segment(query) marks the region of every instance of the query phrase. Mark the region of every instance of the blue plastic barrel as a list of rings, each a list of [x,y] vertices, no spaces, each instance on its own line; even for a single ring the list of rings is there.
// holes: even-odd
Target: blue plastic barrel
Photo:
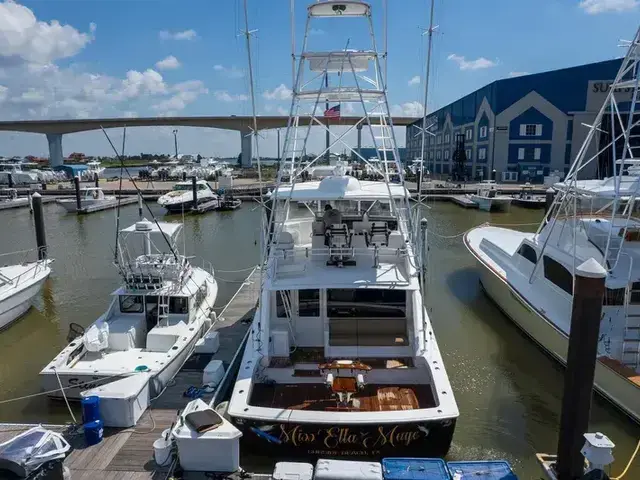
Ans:
[[[89,446],[95,445],[101,442],[103,438],[103,423],[100,419],[90,422],[84,424],[84,432],[86,445]]]
[[[100,412],[100,398],[97,396],[88,396],[82,398],[81,403],[82,409],[83,423],[86,424],[101,419]]]

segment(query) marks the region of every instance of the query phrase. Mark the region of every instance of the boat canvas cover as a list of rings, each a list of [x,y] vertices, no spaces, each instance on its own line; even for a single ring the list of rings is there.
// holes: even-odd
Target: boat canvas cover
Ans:
[[[3,471],[9,471],[20,477],[24,478],[44,464],[51,461],[64,459],[66,453],[70,450],[70,446],[61,434],[48,430],[41,426],[30,429],[14,437],[8,441],[0,444],[0,477]]]

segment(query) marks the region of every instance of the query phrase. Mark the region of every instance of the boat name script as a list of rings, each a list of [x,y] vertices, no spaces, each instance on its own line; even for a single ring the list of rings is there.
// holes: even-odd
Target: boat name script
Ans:
[[[280,440],[284,443],[290,443],[295,446],[299,446],[318,442],[322,442],[326,448],[332,449],[342,446],[352,446],[359,445],[365,448],[375,448],[387,445],[392,447],[399,446],[407,446],[422,437],[423,433],[417,430],[403,430],[399,426],[387,427],[380,426],[373,430],[354,430],[348,427],[333,427],[312,432],[305,430],[300,426],[290,427],[280,424],[281,433]]]

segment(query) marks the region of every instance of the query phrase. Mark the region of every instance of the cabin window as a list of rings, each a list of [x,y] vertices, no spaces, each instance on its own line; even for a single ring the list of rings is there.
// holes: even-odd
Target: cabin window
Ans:
[[[403,318],[406,316],[406,294],[404,290],[368,289],[329,289],[327,292],[327,313],[328,317],[342,318],[350,317]]]
[[[275,292],[276,302],[276,316],[279,318],[288,318],[287,312],[291,307],[291,296],[289,290],[284,290]]]
[[[640,304],[640,282],[633,282],[631,288],[631,295],[630,302],[628,303],[636,305]]]
[[[119,298],[120,308],[121,313],[143,313],[144,309],[143,297],[134,295],[121,295]]]
[[[543,258],[545,278],[572,296],[573,293],[573,276],[562,264],[545,255]]]
[[[530,246],[526,244],[522,244],[518,251],[518,254],[532,263],[535,264],[537,263],[537,255],[534,249]]]
[[[188,314],[188,297],[171,297],[169,304],[169,314]]]
[[[305,289],[298,291],[298,315],[301,317],[320,317],[320,291],[316,289]]]
[[[199,184],[198,186],[198,190],[207,190],[208,188],[208,186],[203,184]]]
[[[612,289],[606,288],[605,291],[605,295],[603,305],[608,306],[624,305],[625,292],[625,288]]]

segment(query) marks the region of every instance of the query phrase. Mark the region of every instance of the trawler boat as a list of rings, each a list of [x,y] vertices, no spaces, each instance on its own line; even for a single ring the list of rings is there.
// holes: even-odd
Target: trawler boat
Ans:
[[[640,267],[640,219],[636,217],[640,178],[636,175],[623,175],[625,165],[638,165],[640,161],[630,154],[637,151],[640,125],[636,101],[627,102],[627,98],[638,98],[638,78],[628,78],[637,74],[637,51],[640,40],[639,30],[600,111],[597,116],[564,182],[556,185],[558,191],[554,204],[535,234],[490,226],[480,226],[469,231],[464,238],[466,246],[478,262],[482,286],[486,292],[508,316],[545,351],[562,364],[566,363],[573,297],[574,269],[587,260],[594,259],[607,271],[594,384],[599,393],[640,424]],[[592,162],[600,162],[599,154],[592,155],[585,152],[613,152],[613,175],[603,180],[578,180],[579,173]],[[620,139],[612,149],[612,143],[597,143],[601,131],[606,131],[606,138]],[[602,120],[611,116],[611,124]]]
[[[177,182],[174,186],[173,190],[161,196],[158,200],[158,204],[164,207],[170,213],[179,213],[190,210],[198,204],[211,201],[218,199],[218,196],[211,187],[206,180],[198,180],[196,183],[196,203],[194,200],[193,183],[190,181]]]
[[[468,195],[471,200],[478,205],[478,208],[485,211],[508,210],[512,201],[512,197],[505,195],[498,195],[494,185],[484,184],[478,188],[477,193]]]
[[[86,187],[81,189],[80,190],[80,202],[81,208],[89,208],[89,209],[109,206],[117,204],[118,200],[115,196],[105,195],[102,189],[98,187]],[[68,198],[61,198],[56,200],[56,203],[63,207],[67,212],[74,213],[78,213],[78,205],[76,197],[70,197]]]
[[[71,341],[40,373],[42,388],[56,398],[61,396],[60,388],[64,388],[67,398],[78,399],[83,391],[143,372],[148,373],[150,397],[157,396],[175,375],[191,353],[196,343],[209,328],[218,289],[212,270],[192,266],[187,257],[178,253],[178,237],[183,225],[178,223],[151,222],[145,219],[120,231],[118,237],[118,259],[116,263],[124,282],[112,295],[112,300],[107,311],[79,336]],[[159,248],[164,241],[168,244],[167,252]]]
[[[0,267],[0,329],[4,329],[27,312],[32,305],[34,299],[40,292],[44,283],[52,271],[50,267],[51,260],[44,259],[33,262],[28,262]]]
[[[249,449],[276,457],[360,456],[364,457],[445,455],[450,446],[459,412],[424,302],[424,232],[410,213],[410,194],[403,184],[391,183],[388,175],[380,175],[382,181],[357,180],[340,167],[321,180],[302,181],[299,160],[279,172],[275,189],[269,194],[260,298],[227,410],[232,423],[243,432],[242,441]],[[398,176],[402,177],[377,51],[308,52],[304,43],[292,96],[292,112],[318,112],[326,100],[358,104],[365,116],[359,121],[374,127],[377,153],[393,163]],[[318,17],[357,17],[371,23],[370,5],[357,1],[323,1],[308,6],[308,29]],[[299,126],[299,118],[291,117],[285,138],[282,158],[297,159],[300,145],[306,145],[309,128]],[[344,134],[334,136],[367,165],[368,161],[344,141]],[[335,87],[326,87],[324,81],[327,74],[342,75],[340,80],[326,82]],[[365,77],[374,83],[361,89],[358,82]],[[325,155],[320,153],[308,163],[309,169]],[[308,60],[312,80],[303,79]],[[313,113],[311,121],[327,128]]]

